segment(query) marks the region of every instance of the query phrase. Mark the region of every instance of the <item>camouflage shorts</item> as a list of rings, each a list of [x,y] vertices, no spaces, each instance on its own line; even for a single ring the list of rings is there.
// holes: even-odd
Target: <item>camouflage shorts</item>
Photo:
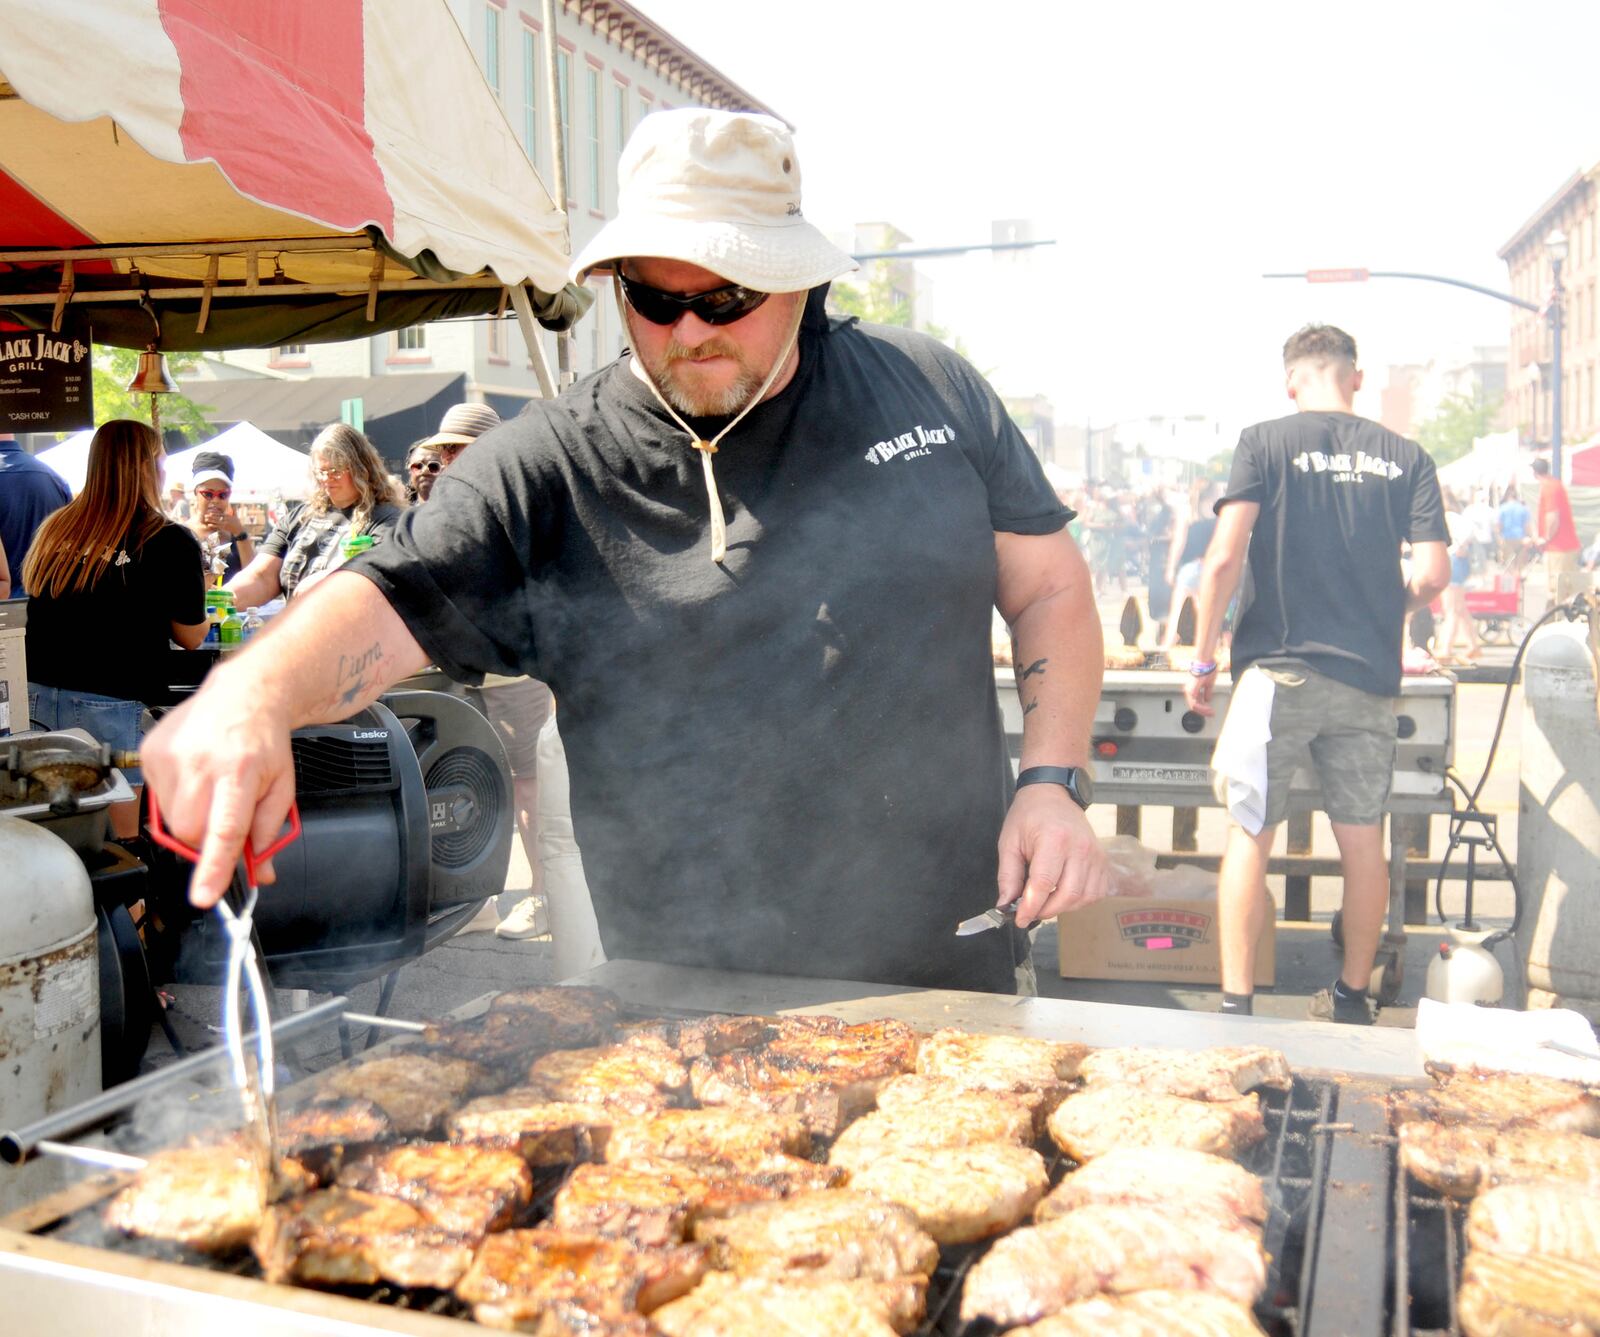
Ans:
[[[1321,674],[1303,663],[1279,663],[1273,666],[1252,665],[1246,673],[1263,673],[1275,683],[1267,758],[1266,825],[1277,825],[1287,814],[1292,780],[1297,770],[1310,765],[1321,785],[1323,809],[1334,823],[1367,826],[1380,822],[1391,784],[1396,750],[1397,722],[1393,699],[1368,693]]]

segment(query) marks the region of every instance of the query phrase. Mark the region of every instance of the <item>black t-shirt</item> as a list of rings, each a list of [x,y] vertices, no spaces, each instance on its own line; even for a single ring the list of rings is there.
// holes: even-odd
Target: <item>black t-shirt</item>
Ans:
[[[49,686],[160,705],[167,695],[167,658],[173,622],[191,626],[205,620],[204,585],[199,544],[187,527],[169,521],[138,550],[122,548],[91,589],[54,598],[40,593],[30,594],[27,617],[26,651],[29,680]]]
[[[699,455],[622,359],[482,438],[438,481],[428,505],[406,512],[389,543],[351,564],[381,587],[433,659],[453,678],[526,673],[548,682],[556,695],[570,772],[573,821],[607,954],[711,967],[1011,991],[1018,937],[1003,930],[956,940],[954,924],[994,903],[997,839],[1011,783],[996,702],[989,637],[996,582],[995,531],[1050,534],[1070,519],[993,392],[969,365],[930,338],[824,319],[814,293],[794,381],[748,414],[721,443],[714,467],[729,531],[726,563],[711,562],[707,497]],[[692,424],[710,438],[722,422]]]
[[[1235,676],[1257,659],[1293,657],[1334,679],[1377,695],[1397,695],[1401,677],[1401,640],[1406,596],[1400,565],[1400,543],[1446,540],[1442,500],[1433,462],[1417,444],[1369,420],[1341,412],[1304,412],[1244,429],[1234,460],[1227,493],[1217,510],[1233,501],[1256,502],[1263,508],[1252,532],[1248,559],[1255,595],[1241,614],[1231,653]]]

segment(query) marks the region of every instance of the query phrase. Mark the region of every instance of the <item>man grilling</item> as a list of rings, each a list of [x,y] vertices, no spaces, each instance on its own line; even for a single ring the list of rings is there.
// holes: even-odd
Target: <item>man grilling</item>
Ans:
[[[1313,763],[1342,860],[1344,959],[1339,977],[1311,1000],[1313,1018],[1359,1025],[1374,1021],[1366,994],[1384,921],[1388,883],[1381,822],[1393,772],[1404,616],[1429,603],[1450,580],[1443,503],[1433,463],[1417,444],[1353,413],[1353,400],[1362,383],[1354,339],[1336,327],[1311,325],[1295,333],[1283,347],[1287,389],[1297,413],[1244,429],[1200,578],[1195,656],[1186,693],[1191,708],[1210,716],[1221,621],[1248,563],[1254,596],[1241,614],[1232,646],[1233,696],[1213,760],[1219,795],[1233,817],[1218,883],[1223,1012],[1251,1012],[1255,945],[1269,908],[1264,877],[1276,828],[1287,813],[1292,776],[1304,763]],[[1411,544],[1410,580],[1401,571],[1401,545]]]
[[[988,384],[963,360],[926,336],[827,318],[826,284],[855,265],[801,216],[799,167],[787,128],[765,116],[687,109],[647,117],[622,156],[619,211],[575,261],[574,277],[611,273],[632,352],[483,437],[400,523],[393,542],[337,572],[266,637],[272,651],[245,650],[146,741],[145,768],[179,837],[204,844],[190,896],[204,906],[221,894],[246,834],[263,847],[278,830],[292,797],[291,728],[345,717],[430,660],[458,679],[525,672],[549,683],[561,704],[574,822],[607,955],[723,968],[1010,992],[1026,979],[1028,937],[1013,926],[958,939],[953,927],[996,901],[1017,904],[1020,927],[1105,894],[1104,862],[1079,805],[1103,658],[1088,574],[1064,527],[1070,518]],[[1011,783],[992,678],[988,624],[996,606],[1014,628],[1025,717],[1021,784],[1007,806]]]

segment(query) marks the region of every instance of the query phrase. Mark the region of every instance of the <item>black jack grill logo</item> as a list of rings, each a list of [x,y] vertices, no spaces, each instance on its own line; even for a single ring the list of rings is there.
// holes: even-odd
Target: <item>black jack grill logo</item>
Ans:
[[[1118,931],[1122,941],[1147,950],[1177,950],[1204,943],[1209,939],[1213,916],[1202,912],[1182,910],[1172,907],[1153,907],[1148,909],[1119,912],[1116,917]]]

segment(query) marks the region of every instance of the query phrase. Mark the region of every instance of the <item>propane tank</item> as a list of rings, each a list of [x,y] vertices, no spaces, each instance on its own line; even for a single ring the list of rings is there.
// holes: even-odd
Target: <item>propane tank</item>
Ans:
[[[0,816],[0,946],[0,1127],[14,1129],[96,1095],[101,1090],[101,1064],[97,924],[90,879],[80,859],[64,841],[41,826],[19,818]],[[19,1168],[0,1166],[0,1216],[64,1182],[57,1165],[43,1162]]]
[[[1503,973],[1486,940],[1505,936],[1483,929],[1472,930],[1459,924],[1446,928],[1451,940],[1442,942],[1427,969],[1424,996],[1439,1002],[1500,1004],[1503,996]]]
[[[1523,900],[1519,940],[1528,984],[1528,1007],[1568,1006],[1600,1022],[1600,725],[1595,664],[1583,622],[1564,622],[1539,629],[1528,647],[1523,673],[1517,868]]]

